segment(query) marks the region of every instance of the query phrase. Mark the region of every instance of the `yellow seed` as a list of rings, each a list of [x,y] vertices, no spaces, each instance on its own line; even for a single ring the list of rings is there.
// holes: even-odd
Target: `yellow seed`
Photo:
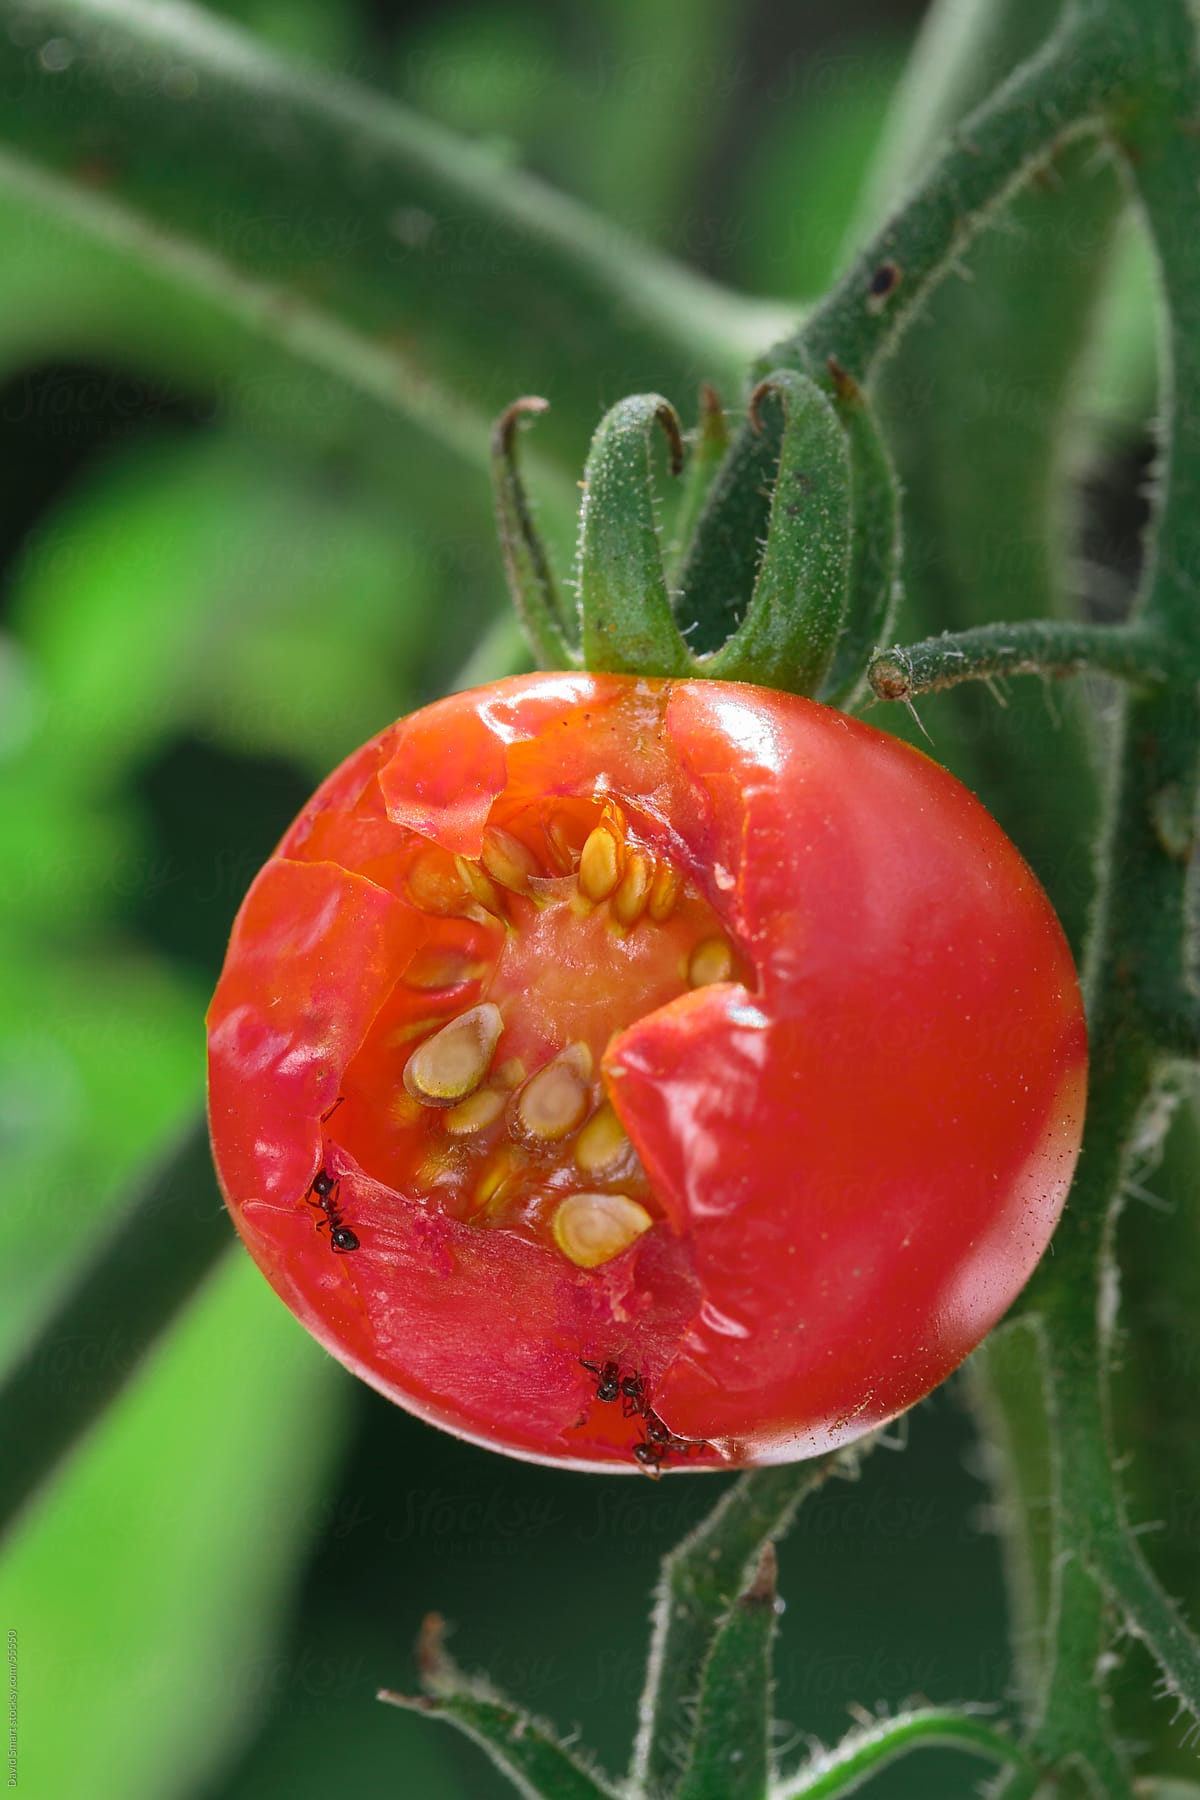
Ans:
[[[621,879],[624,848],[607,825],[601,824],[592,830],[584,844],[580,860],[579,879],[581,890],[589,900],[599,903],[613,893]]]
[[[385,1041],[389,1047],[395,1048],[419,1038],[423,1038],[434,1030],[440,1023],[439,1015],[412,1020],[387,1033]]]
[[[507,1096],[493,1088],[481,1088],[453,1107],[446,1113],[444,1121],[446,1131],[456,1136],[465,1136],[482,1130],[494,1123],[504,1110]]]
[[[520,1058],[512,1057],[502,1062],[494,1072],[494,1081],[500,1088],[510,1091],[521,1085],[527,1075],[526,1065]]]
[[[648,911],[650,918],[659,923],[664,922],[673,911],[679,897],[681,883],[677,871],[667,862],[657,868],[651,884],[648,903]]]
[[[494,1155],[486,1165],[474,1192],[474,1201],[477,1209],[484,1208],[496,1199],[511,1171],[511,1162],[507,1150],[501,1150]]]
[[[494,881],[516,893],[528,892],[530,878],[542,872],[537,859],[524,843],[512,833],[500,827],[489,827],[484,834],[481,853],[482,864]]]
[[[572,843],[564,820],[552,817],[545,822],[544,830],[551,856],[562,872],[569,873],[574,869],[579,859],[580,852],[578,846]]]
[[[502,899],[495,887],[478,863],[457,855],[454,860],[457,871],[465,887],[477,903],[487,911],[496,914],[502,914]]]
[[[532,1075],[516,1095],[510,1117],[511,1128],[515,1136],[553,1142],[567,1136],[577,1128],[586,1116],[591,1102],[589,1084],[592,1071],[592,1058],[587,1046],[581,1043],[569,1047]]]
[[[612,910],[620,923],[631,927],[641,915],[647,904],[651,880],[650,864],[641,853],[636,852],[629,857],[624,873],[613,897]]]
[[[650,1214],[636,1202],[621,1194],[579,1193],[570,1196],[559,1205],[553,1218],[553,1233],[559,1247],[572,1263],[581,1268],[594,1268],[608,1262],[632,1245],[653,1223]]]
[[[457,863],[460,859],[451,859],[445,852],[431,847],[417,856],[407,870],[406,887],[409,898],[421,910],[444,916],[460,912],[468,901],[468,890]]]
[[[502,1015],[494,1004],[484,1003],[461,1014],[420,1045],[409,1058],[404,1070],[404,1085],[412,1096],[425,1105],[451,1107],[474,1092],[483,1083],[503,1027]]]
[[[415,954],[405,969],[403,979],[406,986],[424,991],[432,991],[461,984],[468,979],[478,978],[484,971],[482,965],[474,961],[462,950],[452,947],[427,946]]]
[[[611,1105],[606,1101],[581,1130],[575,1144],[575,1161],[583,1175],[594,1178],[621,1167],[632,1147]]]
[[[424,1187],[456,1186],[461,1177],[461,1160],[452,1153],[448,1154],[443,1151],[432,1154],[423,1161],[417,1170],[417,1179]]]
[[[723,939],[714,938],[703,941],[692,952],[688,967],[688,979],[691,987],[700,987],[728,980],[732,972],[733,962],[731,949]]]

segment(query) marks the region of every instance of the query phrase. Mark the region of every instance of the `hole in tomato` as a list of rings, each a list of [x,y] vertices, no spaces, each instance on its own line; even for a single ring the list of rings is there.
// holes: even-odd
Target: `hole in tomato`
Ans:
[[[609,796],[550,798],[522,805],[503,795],[492,807],[477,859],[462,857],[412,831],[388,859],[387,884],[412,911],[412,945],[392,989],[339,1084],[344,1098],[329,1131],[363,1170],[402,1197],[476,1227],[518,1232],[583,1270],[603,1269],[664,1221],[664,1213],[606,1090],[601,1064],[611,1037],[688,990],[720,979],[749,983],[749,969],[696,884],[664,855],[656,832]]]

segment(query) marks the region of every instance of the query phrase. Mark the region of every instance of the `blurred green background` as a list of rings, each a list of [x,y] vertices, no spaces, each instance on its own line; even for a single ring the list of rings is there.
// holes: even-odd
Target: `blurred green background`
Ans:
[[[338,758],[395,716],[445,690],[505,605],[485,475],[403,421],[380,417],[199,302],[41,209],[0,173],[0,560],[0,827],[5,981],[0,996],[0,1353],[14,1363],[136,1173],[193,1114],[203,1084],[203,1014],[233,914],[252,874],[308,791]],[[307,1339],[240,1253],[231,1254],[118,1403],[24,1519],[0,1566],[0,1624],[19,1633],[20,1788],[48,1800],[234,1800],[383,1795],[482,1800],[508,1792],[477,1752],[432,1724],[376,1705],[377,1686],[412,1687],[415,1629],[431,1607],[455,1621],[454,1652],[620,1767],[632,1736],[655,1561],[716,1497],[717,1480],[639,1481],[563,1475],[508,1462],[434,1433],[357,1386]],[[490,145],[724,282],[797,307],[832,276],[852,223],[876,204],[863,189],[922,10],[919,0],[670,0],[564,9],[544,0],[403,4],[372,0],[230,0],[219,8],[280,49],[323,61]],[[1001,1701],[1011,1690],[999,1552],[979,1444],[955,1382],[915,1413],[904,1454],[876,1453],[856,1487],[836,1483],[809,1506],[783,1550],[777,1712],[794,1725],[793,1751],[842,1733],[849,1711],[912,1699]],[[1135,248],[1116,255],[1092,369],[1071,415],[1087,436],[1087,483],[1075,487],[1094,609],[1120,611],[1135,561],[1152,361],[1144,276]],[[1009,698],[927,709],[939,752],[977,784],[1057,714],[1036,683]],[[980,1766],[940,1753],[913,1758],[873,1787],[882,1799],[962,1797]],[[1044,793],[1023,841],[1076,924],[1091,880],[1081,860],[1054,856],[1056,807]],[[48,1377],[66,1388],[122,1346],[64,1341]],[[980,416],[1041,417],[1037,370]],[[1129,1226],[1136,1247],[1162,1220],[1162,1185]],[[546,496],[546,525],[566,545],[572,523],[558,496]],[[899,435],[913,406],[901,387],[890,404]]]

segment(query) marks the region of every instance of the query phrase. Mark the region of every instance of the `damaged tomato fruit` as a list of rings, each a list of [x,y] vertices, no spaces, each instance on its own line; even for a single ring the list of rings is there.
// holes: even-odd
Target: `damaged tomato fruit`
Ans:
[[[1038,883],[992,818],[951,775],[903,743],[809,700],[731,683],[538,674],[451,697],[399,722],[350,757],[318,790],[255,882],[240,912],[210,1015],[210,1115],[219,1175],[238,1231],[280,1296],[329,1351],[379,1390],[428,1421],[512,1454],[581,1468],[662,1470],[797,1459],[845,1442],[908,1408],[952,1370],[1008,1308],[1048,1243],[1078,1156],[1087,1046],[1078,986],[1063,934]]]

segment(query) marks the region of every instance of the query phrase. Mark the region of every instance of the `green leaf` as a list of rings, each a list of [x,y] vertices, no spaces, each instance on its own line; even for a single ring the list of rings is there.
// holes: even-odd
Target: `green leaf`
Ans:
[[[745,617],[726,645],[706,662],[704,672],[718,679],[749,681],[810,695],[816,691],[826,672],[845,618],[850,546],[851,495],[849,458],[843,428],[831,401],[809,377],[783,369],[761,382],[750,400],[751,424],[762,430],[760,409],[767,398],[777,399],[784,416],[766,543]]]
[[[772,1651],[779,1609],[777,1593],[777,1564],[774,1546],[770,1541],[764,1547],[752,1582],[735,1600],[717,1634],[704,1670],[687,1770],[677,1791],[679,1800],[764,1800],[769,1777]]]
[[[200,1121],[153,1174],[107,1233],[50,1314],[40,1325],[0,1387],[0,1439],[9,1447],[0,1470],[0,1533],[10,1528],[31,1497],[120,1392],[151,1345],[234,1242],[234,1234],[216,1188],[206,1125]]]
[[[365,484],[333,480],[319,467],[236,436],[215,431],[193,439],[156,439],[119,452],[71,490],[35,535],[14,576],[13,619],[32,672],[39,706],[24,765],[36,781],[93,798],[114,789],[163,740],[190,728],[240,752],[287,756],[319,774],[416,697],[445,598],[434,547]]]
[[[107,1225],[125,1190],[154,1151],[177,1136],[193,1113],[202,1076],[202,1046],[196,1024],[207,998],[203,987],[162,962],[122,944],[79,951],[63,943],[63,923],[57,919],[49,942],[6,924],[6,976],[0,988],[0,1144],[5,1175],[0,1203],[0,1369],[9,1363],[16,1348],[36,1334],[38,1322]],[[96,892],[85,887],[80,899],[85,914],[97,908]],[[59,881],[65,850],[58,845]],[[13,839],[22,859],[27,847]]]
[[[19,1781],[22,1793],[87,1800],[177,1800],[217,1782],[286,1669],[286,1652],[279,1643],[300,1566],[310,1554],[322,1523],[322,1495],[341,1435],[337,1414],[346,1381],[279,1305],[248,1258],[239,1254],[202,1296],[8,1548],[0,1572],[0,1617],[17,1635]]]
[[[857,1466],[852,1455],[825,1457],[785,1467],[749,1472],[730,1488],[712,1512],[665,1560],[657,1594],[650,1652],[631,1778],[635,1790],[669,1791],[686,1770],[690,1729],[705,1667],[732,1605],[753,1579],[766,1544],[782,1536],[805,1497],[836,1472],[852,1474]]]
[[[651,441],[657,425],[666,437],[672,475],[681,472],[684,452],[679,421],[669,402],[657,394],[626,398],[610,410],[594,436],[585,468],[580,524],[578,575],[583,655],[587,668],[656,676],[684,676],[696,672],[675,618],[667,589],[652,483]]]

